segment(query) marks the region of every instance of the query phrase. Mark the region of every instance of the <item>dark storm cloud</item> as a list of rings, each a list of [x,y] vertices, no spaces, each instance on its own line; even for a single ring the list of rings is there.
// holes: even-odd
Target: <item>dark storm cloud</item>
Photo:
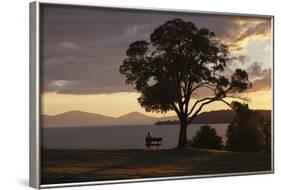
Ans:
[[[125,58],[125,53],[130,43],[143,39],[148,40],[151,32],[157,27],[166,21],[176,17],[181,18],[186,21],[193,21],[197,27],[205,27],[216,33],[218,37],[228,42],[232,42],[237,38],[233,38],[241,29],[241,25],[237,24],[236,20],[242,17],[174,13],[166,13],[141,11],[93,8],[67,6],[45,5],[41,11],[41,19],[42,26],[41,31],[41,57],[43,73],[43,83],[45,92],[69,93],[74,94],[92,94],[134,91],[133,86],[125,85],[125,78],[118,71],[123,59]],[[241,56],[240,60],[242,63],[243,59]]]

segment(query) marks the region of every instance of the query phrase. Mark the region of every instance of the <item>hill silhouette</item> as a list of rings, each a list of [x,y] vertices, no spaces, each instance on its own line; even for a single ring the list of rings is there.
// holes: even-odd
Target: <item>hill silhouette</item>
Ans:
[[[195,124],[213,124],[230,123],[233,119],[235,116],[235,111],[231,110],[219,110],[217,111],[203,112],[196,117],[193,121],[192,123]],[[166,125],[175,124],[175,125],[179,124],[179,122],[176,117],[170,117],[165,120],[161,120],[155,123],[157,125]],[[270,121],[271,114],[271,110],[255,110],[255,111],[260,113],[263,117],[269,119]]]
[[[117,117],[117,122],[122,124],[123,123],[129,124],[133,124],[137,122],[150,124],[156,122],[154,121],[158,119],[158,118],[145,115],[138,112],[133,112],[129,113],[125,115],[121,116],[118,119]]]
[[[178,124],[178,119],[176,116],[162,117],[156,117],[148,116],[144,114],[137,112],[131,112],[117,118],[103,115],[99,114],[91,113],[80,111],[71,111],[63,113],[52,116],[48,115],[42,115],[43,127],[56,127],[89,126],[124,125],[136,125],[153,124],[157,122],[159,125],[172,124]],[[235,112],[232,110],[217,110],[219,111],[201,112],[195,120],[194,118],[193,124],[201,124],[230,123],[235,116]],[[256,110],[269,119],[271,116],[271,110]]]
[[[113,117],[106,116],[99,114],[85,112],[79,111],[71,111],[67,112],[52,116],[48,115],[43,115],[43,126],[46,127],[56,127],[89,126],[96,126],[117,125],[135,125],[152,124],[154,123],[159,119],[156,117],[147,116],[138,112],[132,112],[117,118]]]
[[[70,111],[64,113],[53,116],[44,115],[43,118],[43,122],[44,126],[49,127],[47,126],[60,127],[79,126],[90,126],[94,124],[97,125],[102,125],[100,124],[107,125],[111,125],[115,120],[115,118],[102,115],[98,114],[91,113],[79,111]]]

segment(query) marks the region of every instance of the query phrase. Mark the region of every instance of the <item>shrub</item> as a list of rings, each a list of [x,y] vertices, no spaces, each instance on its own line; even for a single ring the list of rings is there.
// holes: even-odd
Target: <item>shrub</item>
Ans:
[[[223,147],[223,142],[221,137],[217,135],[216,130],[208,125],[203,125],[199,131],[197,131],[196,136],[193,138],[192,143],[192,147],[200,148],[215,149],[222,149]]]

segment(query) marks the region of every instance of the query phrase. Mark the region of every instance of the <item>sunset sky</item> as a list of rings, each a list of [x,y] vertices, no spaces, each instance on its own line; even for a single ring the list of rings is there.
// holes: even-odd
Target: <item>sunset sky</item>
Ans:
[[[271,19],[267,18],[244,17],[203,14],[194,14],[181,13],[107,9],[51,5],[44,5],[41,14],[41,51],[42,79],[42,114],[52,115],[73,110],[77,110],[117,117],[136,110],[147,115],[162,116],[162,114],[148,113],[140,107],[137,101],[139,94],[135,91],[133,86],[125,84],[125,77],[118,72],[129,44],[137,40],[149,40],[150,33],[157,27],[167,21],[176,17],[186,21],[192,21],[198,28],[205,27],[214,32],[219,39],[230,48],[230,60],[227,67],[226,72],[230,72],[237,68],[241,68],[246,70],[253,85],[243,96],[248,97],[250,107],[254,109],[272,109],[271,79],[272,69],[272,42]],[[212,103],[204,109],[206,110],[228,109],[223,103]],[[165,115],[176,115],[173,111]]]

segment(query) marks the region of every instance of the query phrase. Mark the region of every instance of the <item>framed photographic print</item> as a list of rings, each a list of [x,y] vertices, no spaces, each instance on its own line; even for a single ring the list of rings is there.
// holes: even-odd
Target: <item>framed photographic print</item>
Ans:
[[[273,173],[273,64],[273,15],[260,15],[138,8],[97,6],[36,1],[30,4],[30,185],[35,188],[146,181]]]

